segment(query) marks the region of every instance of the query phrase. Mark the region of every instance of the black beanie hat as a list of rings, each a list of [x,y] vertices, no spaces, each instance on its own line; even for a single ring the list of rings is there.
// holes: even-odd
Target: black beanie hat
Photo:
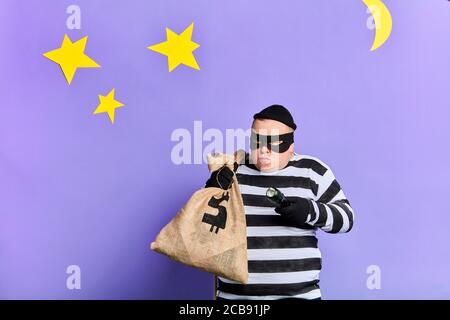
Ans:
[[[281,105],[271,105],[253,116],[253,119],[269,119],[278,121],[290,127],[295,130],[297,127],[290,112],[283,106]]]

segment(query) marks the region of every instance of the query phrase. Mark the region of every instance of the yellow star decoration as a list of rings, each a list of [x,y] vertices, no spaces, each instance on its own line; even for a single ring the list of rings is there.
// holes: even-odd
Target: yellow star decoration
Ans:
[[[87,36],[73,43],[65,33],[61,47],[52,51],[42,54],[47,58],[59,64],[69,85],[70,85],[77,68],[96,68],[100,67],[96,62],[86,55],[84,53],[85,48],[87,40]]]
[[[104,113],[102,112],[107,112],[112,123],[114,124],[114,121],[115,109],[125,105],[118,101],[117,102],[114,98],[115,90],[114,88],[105,96],[99,95],[100,103],[97,107],[93,114]]]
[[[191,40],[193,29],[194,23],[190,23],[192,24],[188,27],[179,35],[175,33],[167,27],[166,29],[167,41],[152,46],[146,47],[149,49],[164,55],[168,57],[168,67],[170,72],[178,66],[178,65],[183,64],[189,67],[191,67],[197,70],[201,70],[197,63],[193,54],[193,51],[197,49],[200,45],[192,41]]]

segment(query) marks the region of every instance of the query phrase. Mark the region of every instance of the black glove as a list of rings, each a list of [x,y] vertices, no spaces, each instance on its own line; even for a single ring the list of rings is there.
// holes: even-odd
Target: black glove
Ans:
[[[233,175],[234,177],[233,171],[228,168],[228,166],[224,165],[224,166],[217,170],[212,172],[211,176],[210,177],[207,181],[205,186],[206,188],[211,187],[215,187],[220,188],[224,190],[228,190],[233,182]],[[234,171],[236,171],[238,167],[238,165],[235,161],[234,166]]]
[[[300,228],[304,227],[307,221],[308,214],[311,212],[311,208],[312,204],[308,199],[300,197],[294,198],[288,198],[289,205],[285,206],[279,206],[275,208],[275,211],[281,215],[282,219],[287,225],[295,227]]]

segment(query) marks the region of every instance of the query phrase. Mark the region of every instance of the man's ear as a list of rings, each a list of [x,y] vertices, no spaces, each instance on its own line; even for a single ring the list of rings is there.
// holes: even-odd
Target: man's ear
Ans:
[[[291,158],[294,156],[294,147],[295,149],[294,143],[292,143],[289,148],[288,151]]]
[[[294,143],[292,143],[289,148],[290,149],[288,149],[291,154],[295,153],[294,152],[294,147],[295,149]]]

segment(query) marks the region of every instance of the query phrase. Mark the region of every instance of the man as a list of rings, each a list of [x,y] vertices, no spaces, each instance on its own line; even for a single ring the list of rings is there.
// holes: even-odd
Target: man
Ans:
[[[239,166],[235,165],[237,178],[242,196],[246,215],[249,282],[245,285],[218,276],[217,299],[280,299],[287,298],[320,299],[319,278],[321,267],[321,254],[317,245],[316,230],[320,229],[329,233],[340,233],[349,232],[353,225],[353,211],[340,186],[329,167],[317,158],[294,153],[294,132],[297,127],[289,111],[281,105],[272,105],[254,115],[250,145],[251,151],[245,163]],[[229,188],[232,182],[233,172],[226,167],[212,173],[205,187],[214,187]],[[288,206],[275,205],[266,196],[267,187],[277,187],[286,197],[289,202]]]

